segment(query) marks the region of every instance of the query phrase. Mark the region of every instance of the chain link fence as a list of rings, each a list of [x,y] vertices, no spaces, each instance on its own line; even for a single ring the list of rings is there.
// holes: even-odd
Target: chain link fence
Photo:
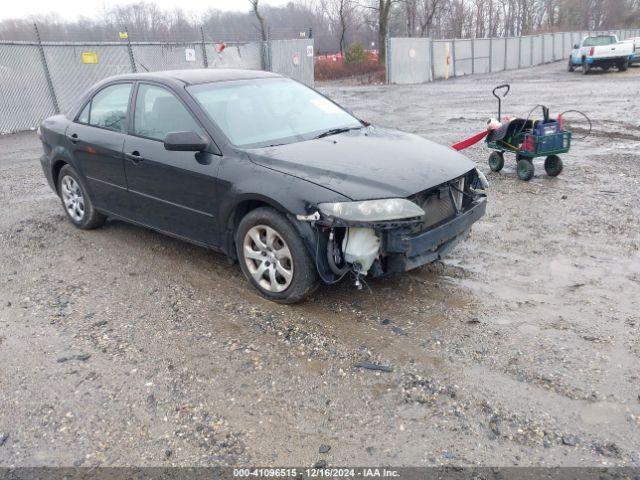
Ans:
[[[428,38],[388,38],[387,55],[387,82],[401,84],[417,84],[445,78],[482,73],[488,73],[530,67],[547,63],[568,59],[574,44],[580,43],[585,35],[615,33],[620,40],[640,36],[640,30],[620,30],[611,32],[565,32],[506,38],[433,40]]]
[[[71,43],[67,42],[22,42],[0,41],[0,134],[35,128],[42,119],[55,113],[66,113],[73,110],[83,93],[95,83],[110,76],[124,73],[197,68],[215,68],[266,69],[291,77],[310,86],[314,84],[313,39],[296,39],[292,40],[272,40],[265,42],[188,42],[184,43],[130,42]]]

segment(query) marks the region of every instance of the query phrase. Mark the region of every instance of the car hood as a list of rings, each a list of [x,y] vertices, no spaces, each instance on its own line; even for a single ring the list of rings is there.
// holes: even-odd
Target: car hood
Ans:
[[[379,127],[369,127],[319,139],[249,150],[251,158],[257,164],[324,186],[353,200],[399,197],[406,197],[461,176],[475,167],[474,163],[451,148],[440,145],[413,134]]]

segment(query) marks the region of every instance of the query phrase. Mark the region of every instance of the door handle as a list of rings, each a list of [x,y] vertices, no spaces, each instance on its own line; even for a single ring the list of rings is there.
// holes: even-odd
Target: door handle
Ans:
[[[71,143],[75,144],[77,143],[79,139],[77,133],[73,133],[73,134],[67,136]]]
[[[144,156],[143,158],[138,151],[134,151],[130,153],[125,153],[125,157],[130,160],[135,164],[139,163],[144,160]]]

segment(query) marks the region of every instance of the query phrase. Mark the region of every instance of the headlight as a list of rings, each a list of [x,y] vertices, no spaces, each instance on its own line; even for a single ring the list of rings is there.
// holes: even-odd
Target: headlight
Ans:
[[[425,216],[424,210],[412,202],[406,199],[381,199],[379,200],[373,200],[353,202],[329,203],[323,203],[318,205],[319,209],[323,214],[341,219],[346,221],[361,222],[371,222],[397,220]]]

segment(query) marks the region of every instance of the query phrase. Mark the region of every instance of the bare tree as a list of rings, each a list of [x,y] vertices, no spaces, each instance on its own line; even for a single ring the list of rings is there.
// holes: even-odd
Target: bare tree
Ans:
[[[252,7],[253,12],[255,16],[258,21],[262,41],[267,41],[268,38],[267,35],[266,23],[259,9],[259,0],[249,0]]]
[[[379,54],[378,59],[379,64],[384,65],[386,61],[386,39],[389,32],[389,22],[392,5],[399,2],[401,0],[377,0],[377,2],[372,5],[365,6],[368,8],[376,12],[377,16],[376,22],[377,24],[378,50]]]
[[[418,11],[420,33],[420,37],[431,36],[431,31],[435,15],[444,13],[443,5],[446,0],[421,0]]]
[[[356,8],[355,0],[322,0],[321,4],[322,12],[328,19],[330,23],[333,32],[338,38],[339,51],[344,54],[346,47],[346,39],[347,31],[353,26]]]

